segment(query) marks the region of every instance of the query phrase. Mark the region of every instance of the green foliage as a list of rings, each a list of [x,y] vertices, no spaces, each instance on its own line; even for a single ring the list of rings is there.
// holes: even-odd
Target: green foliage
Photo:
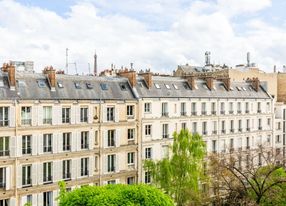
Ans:
[[[172,157],[169,159],[164,159],[159,161],[155,161],[149,160],[144,162],[144,169],[151,172],[153,180],[153,184],[162,189],[168,194],[173,197],[178,206],[184,205],[187,203],[198,203],[201,198],[201,194],[200,183],[205,182],[207,177],[204,174],[204,170],[203,166],[206,153],[205,144],[203,141],[201,136],[197,134],[192,134],[187,130],[181,130],[179,134],[175,132],[173,135],[174,139],[172,147]]]
[[[170,197],[169,197],[156,188],[148,185],[108,185],[104,186],[88,186],[76,189],[68,193],[64,192],[58,198],[59,206],[154,206],[152,205],[161,206],[174,206],[174,205]]]
[[[23,205],[25,206],[32,206],[32,203],[30,202],[28,202]]]

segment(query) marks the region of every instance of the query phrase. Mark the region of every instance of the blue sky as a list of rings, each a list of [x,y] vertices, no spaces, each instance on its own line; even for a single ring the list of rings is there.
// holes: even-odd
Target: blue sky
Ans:
[[[95,49],[99,57],[99,66],[101,70],[109,68],[111,63],[118,67],[128,66],[132,61],[137,69],[151,68],[156,71],[170,73],[179,64],[189,63],[194,65],[203,64],[204,60],[204,52],[208,50],[212,53],[211,62],[216,63],[225,63],[231,66],[245,62],[246,51],[251,51],[252,60],[265,70],[270,72],[275,64],[280,69],[285,64],[286,54],[284,54],[286,47],[286,24],[283,11],[286,7],[286,1],[278,0],[161,0],[86,0],[82,1],[76,0],[0,0],[0,18],[0,61],[17,60],[33,60],[38,71],[47,65],[53,65],[58,68],[64,68],[65,48],[69,48],[70,53],[69,58],[70,63],[76,62],[80,71],[86,73],[88,64],[93,62],[92,57]]]

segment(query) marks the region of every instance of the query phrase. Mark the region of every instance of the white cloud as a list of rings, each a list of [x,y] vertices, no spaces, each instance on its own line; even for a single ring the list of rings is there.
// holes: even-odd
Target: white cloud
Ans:
[[[260,0],[261,4],[258,8],[236,5],[235,1],[220,1],[210,3],[203,1],[196,1],[182,12],[178,12],[178,7],[174,9],[171,26],[165,31],[150,30],[148,23],[117,13],[109,13],[105,15],[100,15],[103,11],[90,2],[74,4],[64,18],[51,11],[35,7],[24,6],[14,1],[2,0],[0,4],[1,11],[0,16],[0,62],[11,60],[35,60],[37,72],[47,65],[52,65],[58,68],[64,68],[65,62],[65,47],[70,49],[70,62],[77,62],[79,72],[87,72],[88,64],[93,62],[93,54],[95,49],[97,50],[99,67],[103,69],[108,68],[112,62],[118,69],[121,65],[128,66],[132,61],[138,69],[152,68],[157,71],[170,72],[176,68],[177,64],[204,64],[204,53],[207,49],[212,52],[212,60],[216,63],[225,63],[232,65],[244,63],[246,52],[250,51],[255,60],[265,69],[269,69],[275,64],[282,67],[286,43],[285,30],[264,23],[259,19],[254,19],[247,22],[247,31],[242,34],[235,32],[230,16],[222,8],[222,4],[235,6],[235,12],[232,8],[232,14],[240,12],[255,12],[268,6],[270,1]],[[164,18],[164,7],[171,8],[171,1],[167,1],[163,5],[163,1],[158,0],[148,7],[155,8],[155,12],[160,18]],[[139,2],[138,6],[143,8],[144,4]],[[70,65],[70,71],[74,70],[74,65]]]

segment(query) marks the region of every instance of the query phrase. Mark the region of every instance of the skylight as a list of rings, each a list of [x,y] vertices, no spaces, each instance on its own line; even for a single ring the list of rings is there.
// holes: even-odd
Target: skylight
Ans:
[[[74,84],[76,89],[81,89],[80,83],[76,82]]]
[[[165,84],[166,88],[169,89],[170,89],[170,86],[167,84]]]
[[[106,83],[101,83],[100,86],[102,90],[108,90],[108,87]]]
[[[177,91],[178,89],[177,85],[173,84],[173,86]]]
[[[184,83],[183,85],[185,89],[189,89],[189,87],[187,83]]]
[[[59,88],[63,88],[63,84],[61,82],[57,82]]]
[[[242,90],[240,86],[239,88],[237,85],[237,90],[240,91]]]
[[[86,87],[89,89],[93,89],[93,85],[90,83],[86,83]]]
[[[121,90],[126,91],[127,89],[126,85],[123,83],[121,83],[120,86]]]
[[[156,83],[154,84],[157,89],[161,89],[160,88],[159,84]]]
[[[246,88],[244,87],[241,88],[245,91],[246,91]]]
[[[3,80],[0,80],[0,87],[4,87],[4,83]]]
[[[41,88],[45,88],[46,86],[45,80],[38,80],[37,82],[39,87]]]

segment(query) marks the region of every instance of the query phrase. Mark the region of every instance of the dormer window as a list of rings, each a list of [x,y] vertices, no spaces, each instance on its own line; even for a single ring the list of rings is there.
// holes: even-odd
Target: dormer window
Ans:
[[[242,90],[241,87],[237,87],[237,90],[240,91]]]
[[[86,83],[87,90],[88,89],[93,89],[93,85],[90,83]]]
[[[161,89],[160,88],[159,84],[156,83],[154,84],[157,89]]]
[[[121,82],[120,87],[122,91],[126,91],[127,89],[126,85],[122,83]]]
[[[37,80],[38,86],[41,88],[45,88],[46,86],[45,80]]]
[[[170,86],[167,84],[165,84],[165,87],[168,89],[170,89]]]
[[[61,82],[57,82],[59,88],[63,88],[63,84]]]
[[[189,87],[187,83],[184,83],[183,85],[185,89],[189,89]]]
[[[173,86],[177,91],[178,89],[177,85],[173,84]]]
[[[108,90],[108,88],[107,84],[103,83],[101,83],[100,86],[102,90]]]

